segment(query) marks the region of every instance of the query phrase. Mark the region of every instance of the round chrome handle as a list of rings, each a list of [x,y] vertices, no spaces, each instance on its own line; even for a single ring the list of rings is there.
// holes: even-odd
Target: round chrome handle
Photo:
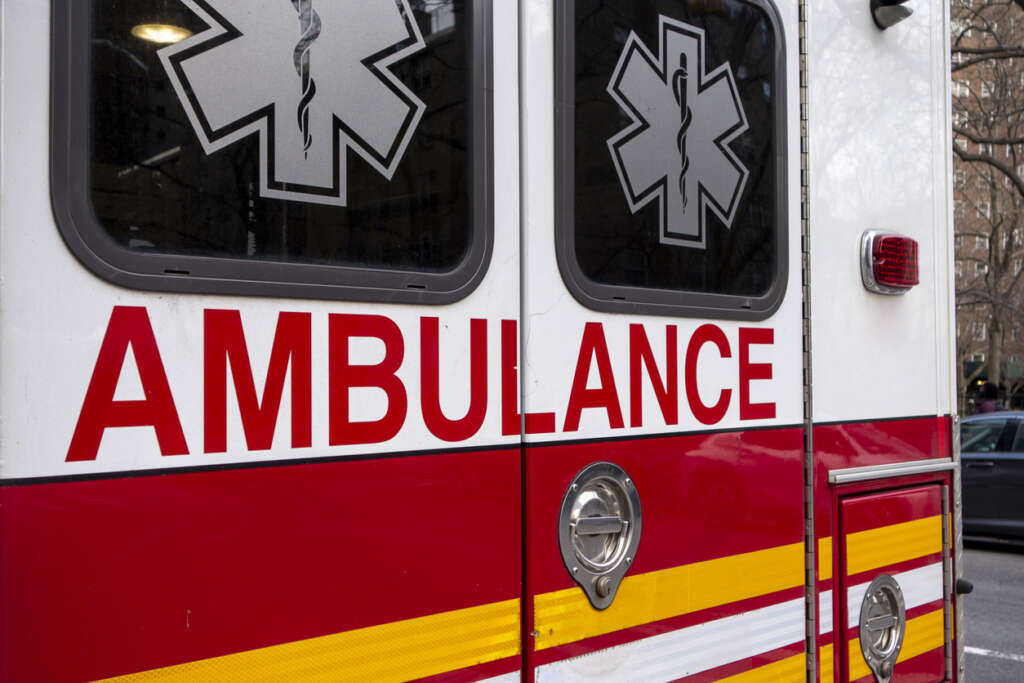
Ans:
[[[641,528],[641,513],[639,497],[635,485],[623,469],[609,462],[597,462],[589,465],[575,476],[563,499],[559,520],[559,543],[563,561],[571,576],[581,586],[594,608],[601,609],[608,607],[614,599],[618,586],[632,562],[639,543]]]

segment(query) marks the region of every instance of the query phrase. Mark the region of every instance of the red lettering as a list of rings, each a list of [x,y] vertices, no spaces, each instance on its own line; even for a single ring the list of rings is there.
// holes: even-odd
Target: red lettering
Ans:
[[[731,351],[726,336],[720,328],[711,324],[703,324],[692,335],[688,345],[685,362],[685,387],[690,408],[697,420],[704,424],[714,424],[720,421],[727,412],[731,398],[732,389],[723,389],[716,404],[708,406],[702,402],[698,390],[697,374],[698,370],[697,362],[700,351],[704,344],[709,343],[715,344],[723,358],[731,358]]]
[[[400,328],[391,319],[378,315],[330,314],[329,322],[329,443],[333,446],[384,442],[390,439],[400,432],[407,413],[407,394],[404,386],[396,374],[404,357],[404,344]],[[380,420],[353,422],[350,418],[350,389],[355,387],[375,387],[384,390],[388,399],[388,409]],[[349,342],[352,337],[378,338],[385,344],[385,357],[378,365],[352,365],[349,361]]]
[[[582,410],[588,408],[604,408],[608,416],[609,423],[612,428],[623,428],[624,424],[606,342],[601,323],[587,323],[585,326],[563,429],[567,432],[578,431]],[[600,387],[593,389],[586,389],[587,381],[592,360],[596,360],[599,377]]]
[[[262,402],[258,399],[240,314],[238,310],[205,310],[204,315],[204,453],[218,453],[227,451],[227,367],[229,362],[248,450],[265,450],[271,448],[284,388],[286,373],[291,363],[291,444],[293,448],[312,447],[311,394],[311,314],[283,312],[279,315],[264,387]]]
[[[502,435],[519,435],[521,415],[518,411],[518,398],[519,390],[517,365],[518,343],[518,330],[517,322],[513,320],[502,320],[501,325],[502,428]],[[539,412],[537,413],[527,413],[523,421],[526,434],[554,433],[556,429],[556,421],[554,412]]]
[[[776,415],[776,406],[774,402],[754,404],[750,402],[750,382],[756,380],[771,380],[773,375],[773,366],[769,363],[750,363],[749,349],[750,345],[771,345],[774,341],[774,331],[770,328],[739,328],[739,408],[741,420],[773,419]]]
[[[188,449],[147,312],[144,307],[115,306],[111,315],[66,457],[66,462],[95,460],[106,428],[151,426],[154,430],[162,456],[188,455]],[[115,401],[114,396],[129,345],[134,355],[145,397],[141,400]]]
[[[671,425],[678,424],[678,365],[677,328],[673,325],[666,325],[666,371],[667,383],[663,381],[658,369],[643,325],[633,323],[630,328],[629,362],[630,366],[630,427],[641,427],[643,420],[641,366],[645,367],[666,424]]]
[[[473,436],[482,426],[487,410],[487,321],[483,319],[471,319],[470,324],[470,404],[466,415],[462,419],[452,420],[444,415],[440,403],[440,366],[439,319],[435,317],[423,317],[421,321],[421,402],[424,421],[429,431],[440,439],[447,441],[461,441]]]
[[[513,320],[501,320],[501,394],[502,416],[502,435],[514,435],[520,433],[520,422],[521,416],[518,410],[518,371],[517,367],[518,337],[517,322]]]

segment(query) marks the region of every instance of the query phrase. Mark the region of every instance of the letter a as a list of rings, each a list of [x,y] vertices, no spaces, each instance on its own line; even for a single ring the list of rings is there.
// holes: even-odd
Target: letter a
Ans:
[[[153,426],[162,456],[184,455],[189,453],[147,311],[144,307],[115,306],[112,312],[65,461],[88,461],[96,459],[103,433],[107,428]],[[115,401],[114,396],[129,345],[133,350],[141,382],[146,398],[142,400]]]

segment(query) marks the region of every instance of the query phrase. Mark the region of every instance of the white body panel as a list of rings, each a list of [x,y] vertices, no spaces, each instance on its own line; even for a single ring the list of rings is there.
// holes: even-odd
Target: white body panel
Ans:
[[[488,318],[488,411],[482,428],[456,448],[517,442],[518,436],[502,436],[500,422],[500,320],[518,319],[519,184],[517,39],[514,31],[503,30],[517,21],[514,3],[495,2],[493,19],[494,83],[494,204],[494,251],[484,281],[468,298],[447,306],[421,306],[247,297],[151,293],[117,287],[96,277],[80,264],[65,245],[51,213],[49,161],[49,87],[49,48],[50,7],[48,3],[16,1],[4,4],[2,129],[3,202],[0,207],[0,401],[0,478],[14,479],[372,453],[451,448],[425,428],[419,406],[419,318],[440,317],[441,406],[452,420],[467,414],[469,366],[469,319]],[[203,310],[234,309],[241,313],[257,394],[262,396],[278,313],[291,311],[312,313],[313,448],[291,448],[289,391],[287,381],[271,451],[248,451],[232,383],[228,383],[228,452],[203,454]],[[146,306],[189,450],[189,455],[163,457],[151,427],[107,428],[95,461],[64,462],[113,306]],[[333,447],[328,445],[327,320],[331,313],[387,315],[401,327],[406,352],[399,374],[409,398],[409,409],[401,433],[386,443]],[[358,388],[352,392],[353,420],[379,419],[388,407],[382,390]],[[127,354],[115,400],[142,399],[132,353]],[[367,338],[352,343],[353,363],[377,364],[384,355],[381,342]],[[47,273],[46,286],[39,286],[41,268]]]
[[[482,281],[464,300],[439,306],[155,292],[123,288],[96,276],[78,261],[62,238],[51,209],[50,47],[50,5],[36,0],[4,0],[0,38],[0,482],[12,490],[86,481],[126,480],[133,474],[175,469],[232,470],[241,465],[344,459],[345,467],[377,456],[503,450],[502,473],[515,524],[494,525],[495,536],[519,554],[500,569],[515,576],[501,602],[521,601],[509,613],[529,618],[520,650],[505,656],[528,669],[523,680],[560,681],[671,680],[724,667],[762,666],[759,654],[803,658],[806,621],[804,516],[813,506],[802,478],[805,456],[804,314],[801,229],[800,0],[774,0],[785,52],[785,148],[785,215],[775,228],[786,235],[785,295],[772,315],[755,322],[587,309],[570,291],[557,262],[556,159],[556,0],[492,0],[492,75],[486,82],[493,112],[493,250]],[[948,105],[946,25],[935,4],[917,3],[913,19],[882,33],[872,23],[866,0],[814,0],[809,33],[810,109],[812,421],[825,422],[947,415],[954,411]],[[723,601],[646,619],[645,605],[627,607],[642,616],[592,633],[586,611],[578,633],[539,655],[537,600],[577,599],[571,568],[557,554],[557,505],[583,461],[628,460],[645,508],[643,545],[627,560],[631,573],[678,577],[695,567],[740,567],[761,580],[749,595],[720,589]],[[263,397],[279,313],[308,313],[312,322],[312,446],[293,447],[290,367],[270,449],[250,450],[230,368],[227,383],[227,452],[205,452],[204,312],[215,308],[240,312],[257,398]],[[69,448],[114,307],[144,307],[153,332],[189,453],[163,456],[153,427],[106,427],[94,458],[70,462]],[[330,315],[386,316],[401,330],[404,352],[397,375],[409,399],[398,434],[373,443],[331,444]],[[471,320],[486,320],[486,414],[481,426],[466,438],[448,442],[431,432],[422,413],[421,320],[440,320],[440,404],[445,417],[460,419],[471,404]],[[871,228],[906,233],[921,243],[921,284],[900,298],[870,294],[860,283],[860,235]],[[664,380],[669,326],[676,334],[678,420],[665,419],[648,371],[632,382],[630,331],[640,325]],[[774,406],[772,418],[741,415],[741,333],[747,329],[771,329],[773,340],[750,345],[750,362],[770,368],[770,377],[749,380],[749,403]],[[378,571],[385,543],[370,514],[316,521],[350,530],[370,572]],[[584,387],[612,389],[623,424],[603,408],[583,407],[577,426],[569,419],[572,388],[579,385],[582,366]],[[459,461],[454,490],[432,495],[439,509],[492,495]],[[392,407],[382,388],[353,388],[351,421],[377,421]],[[910,606],[933,601],[940,564],[905,572]],[[605,382],[595,361],[580,366],[583,331],[598,324],[614,382]],[[133,353],[126,354],[114,401],[143,400],[144,390]],[[724,333],[730,353],[704,343],[692,370],[686,365],[688,343],[698,329],[710,325]],[[860,601],[866,583],[844,593],[824,588],[818,597],[821,634],[833,630],[832,594]],[[381,340],[363,337],[352,342],[350,364],[374,365],[385,357]],[[509,405],[508,321],[517,323],[517,405]],[[701,422],[690,405],[696,400],[709,407],[729,392],[728,409],[712,423]],[[472,553],[472,534],[449,519],[437,532]],[[382,483],[425,489],[436,469]],[[458,562],[438,552],[411,559],[447,572]],[[764,566],[707,564],[757,554]],[[631,415],[631,391],[639,384],[643,414]],[[520,412],[526,433],[509,433],[509,415]],[[530,430],[531,415],[552,420],[553,428]],[[496,670],[480,675],[504,683],[520,678]],[[479,583],[462,582],[475,589],[496,582],[484,566]],[[432,509],[410,513],[423,526],[433,523]],[[730,514],[707,514],[700,502],[719,504]],[[475,594],[450,609],[480,608]],[[377,621],[375,606],[360,629],[387,624]],[[723,586],[745,578],[720,572]],[[410,623],[439,609],[401,616]],[[695,376],[698,397],[688,392],[686,379]],[[394,585],[367,586],[385,596]],[[520,637],[519,622],[501,627]]]
[[[528,412],[554,412],[558,434],[527,435],[526,440],[543,441],[712,430],[798,424],[802,421],[799,202],[799,73],[797,1],[789,0],[775,3],[780,15],[786,50],[789,224],[778,228],[788,233],[788,269],[785,298],[780,308],[768,319],[754,323],[712,320],[727,336],[733,357],[721,359],[712,345],[704,346],[699,359],[698,390],[705,404],[713,404],[722,390],[733,390],[729,410],[719,423],[705,426],[692,415],[684,396],[679,403],[679,424],[667,426],[648,383],[644,382],[644,415],[642,428],[630,428],[629,414],[628,338],[630,324],[644,324],[655,357],[664,373],[665,325],[678,326],[680,385],[682,395],[683,360],[690,334],[709,319],[594,312],[580,304],[565,286],[552,246],[555,240],[555,219],[554,34],[554,3],[550,0],[524,0],[523,65],[523,112],[524,234],[523,259],[524,395]],[[613,430],[603,410],[584,410],[578,432],[562,432],[567,400],[577,362],[580,338],[586,322],[602,322],[626,427]],[[737,336],[739,327],[765,327],[774,329],[774,344],[752,348],[752,361],[772,364],[773,379],[751,382],[751,399],[755,402],[774,402],[777,416],[771,420],[741,421],[738,410]],[[592,366],[589,387],[597,386],[596,371]]]
[[[952,259],[949,104],[947,11],[942,3],[915,3],[911,18],[885,31],[878,31],[861,0],[822,0],[812,4],[809,26],[809,100],[812,329],[814,421],[823,422],[954,413],[952,378],[952,318],[950,266]],[[872,294],[860,285],[860,236],[871,228],[906,234],[920,243],[920,284],[901,297]]]

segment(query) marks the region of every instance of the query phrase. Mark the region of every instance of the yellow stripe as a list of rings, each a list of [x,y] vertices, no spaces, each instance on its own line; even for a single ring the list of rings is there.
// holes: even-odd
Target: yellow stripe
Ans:
[[[334,681],[345,680],[380,681],[402,681],[430,676],[520,654],[520,600],[504,601],[233,654],[114,678],[108,681],[172,681],[183,680],[206,681]]]
[[[831,682],[834,678],[834,648],[833,644],[824,645],[819,648],[819,680],[822,683]]]
[[[820,538],[818,544],[818,579],[822,581],[827,580],[832,578],[833,558],[833,551],[832,536]]]
[[[908,621],[902,647],[897,663],[944,646],[944,614],[942,610],[936,610]],[[859,640],[854,638],[849,643],[850,681],[871,675],[871,672],[864,660],[861,650]]]
[[[720,683],[748,683],[801,681],[805,678],[806,664],[806,658],[805,654],[799,654],[724,679],[720,679]]]
[[[537,595],[534,599],[535,622],[538,633],[535,646],[539,650],[704,609],[803,585],[803,543],[799,543],[626,577],[621,584],[615,600],[609,608],[603,611],[595,610],[578,587]]]
[[[847,535],[846,540],[847,562],[847,574],[851,575],[913,559],[942,551],[942,521],[941,514],[908,522],[868,530]]]

